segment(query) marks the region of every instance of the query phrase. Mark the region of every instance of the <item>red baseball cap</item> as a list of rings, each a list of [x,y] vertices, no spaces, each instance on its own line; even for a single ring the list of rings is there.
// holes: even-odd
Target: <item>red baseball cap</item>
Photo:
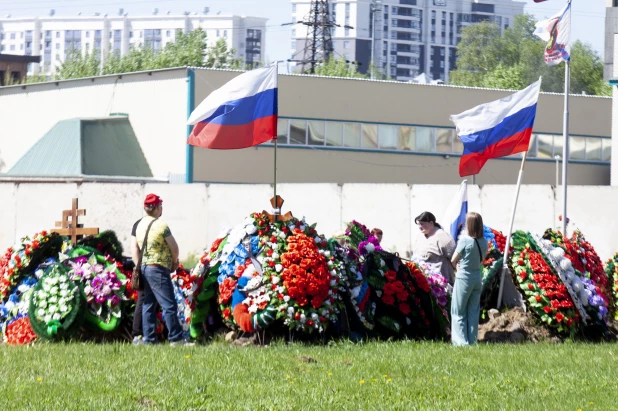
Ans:
[[[148,194],[145,199],[144,202],[144,206],[151,206],[151,207],[160,205],[163,201],[160,197],[154,194]]]

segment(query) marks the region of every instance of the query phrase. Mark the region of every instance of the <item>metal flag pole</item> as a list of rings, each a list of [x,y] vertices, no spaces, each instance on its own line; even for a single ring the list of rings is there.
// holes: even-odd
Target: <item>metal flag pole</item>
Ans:
[[[279,213],[278,209],[277,192],[277,139],[278,141],[277,134],[277,124],[275,124],[274,135],[273,137],[274,141],[274,182],[273,186],[274,190],[274,207],[275,209],[273,213],[276,220]],[[275,65],[276,69],[275,84],[275,88],[277,91],[276,97],[277,99],[277,115],[278,113],[278,68],[279,62],[276,62]]]
[[[500,282],[498,299],[497,304],[497,309],[501,309],[503,294],[505,274],[508,270],[508,261],[511,237],[513,229],[516,210],[525,164],[527,156],[527,152],[528,151],[524,152],[518,177],[515,196],[510,222],[508,234],[506,238],[505,249],[504,253],[502,270]]]
[[[563,130],[563,144],[562,167],[562,192],[563,196],[562,213],[562,232],[564,237],[567,238],[567,198],[568,176],[569,148],[569,102],[570,80],[570,63],[567,59],[565,63],[565,96],[564,107]]]

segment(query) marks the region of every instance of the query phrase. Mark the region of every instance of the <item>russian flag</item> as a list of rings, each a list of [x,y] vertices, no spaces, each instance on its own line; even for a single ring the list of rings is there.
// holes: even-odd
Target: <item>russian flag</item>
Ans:
[[[457,194],[449,205],[445,214],[442,220],[439,220],[445,224],[444,229],[448,231],[453,239],[456,241],[462,228],[465,224],[466,216],[468,212],[467,180],[463,180],[460,186]]]
[[[193,112],[189,117],[188,124],[195,125],[188,139],[188,144],[195,146],[212,149],[238,149],[254,146],[268,141],[276,137],[278,112],[277,83],[277,64],[271,66],[246,72],[238,76],[210,94]]]
[[[541,78],[527,88],[505,98],[481,105],[449,118],[456,124],[458,137],[463,141],[464,151],[460,161],[459,172],[461,177],[478,174],[488,159],[503,157],[528,150],[536,113],[538,98],[540,92]]]

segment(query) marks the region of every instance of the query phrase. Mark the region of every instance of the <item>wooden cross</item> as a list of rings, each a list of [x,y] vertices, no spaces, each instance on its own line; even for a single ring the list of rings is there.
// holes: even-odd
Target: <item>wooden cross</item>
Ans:
[[[273,214],[268,213],[267,211],[263,211],[264,214],[268,216],[268,217],[271,222],[280,221],[284,221],[282,222],[288,221],[293,218],[292,213],[288,211],[286,214],[282,215],[281,212],[281,208],[284,202],[284,201],[281,197],[277,195],[278,196],[271,198],[270,202],[274,210]]]
[[[49,230],[64,236],[70,236],[73,247],[76,245],[78,237],[80,238],[86,235],[95,235],[99,234],[99,228],[83,228],[83,225],[78,223],[78,217],[86,215],[86,209],[78,209],[78,198],[72,198],[72,209],[63,211],[62,221],[57,221],[55,224],[56,228]]]

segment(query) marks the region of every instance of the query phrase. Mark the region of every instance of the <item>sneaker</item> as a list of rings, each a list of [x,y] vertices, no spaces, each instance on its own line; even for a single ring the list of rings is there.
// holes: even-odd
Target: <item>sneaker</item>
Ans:
[[[184,346],[188,347],[195,346],[195,343],[190,341],[186,339],[182,339],[182,340],[175,341],[171,341],[170,344],[170,346]]]
[[[135,345],[140,345],[144,344],[144,339],[143,341],[142,336],[135,336],[132,341],[132,344]]]

